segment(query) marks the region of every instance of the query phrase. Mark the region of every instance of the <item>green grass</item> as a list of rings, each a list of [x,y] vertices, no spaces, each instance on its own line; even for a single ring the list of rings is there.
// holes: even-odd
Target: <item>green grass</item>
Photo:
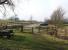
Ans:
[[[0,38],[0,50],[68,50],[68,41],[66,40],[59,39],[45,34],[43,35],[33,35],[30,33],[22,33],[19,31],[15,30],[15,34],[14,38],[10,39],[2,38]],[[3,24],[3,25],[7,23],[9,21],[1,21],[0,25],[2,22]],[[66,26],[67,26],[67,25],[66,24]]]
[[[18,32],[19,33],[15,33],[15,35],[13,39],[10,39],[0,38],[0,48],[5,48],[5,50],[8,49],[6,50],[11,50],[9,49],[14,50],[19,50],[17,49],[22,50],[68,50],[68,41],[60,40],[62,41],[60,41],[55,38],[57,40],[53,40],[53,37],[49,36],[50,35],[44,36],[38,35],[34,35],[26,33],[22,33]]]

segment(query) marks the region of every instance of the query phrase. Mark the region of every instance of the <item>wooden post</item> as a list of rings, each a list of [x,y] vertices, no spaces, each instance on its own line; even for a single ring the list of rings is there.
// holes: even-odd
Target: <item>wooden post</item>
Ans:
[[[21,26],[21,32],[24,32],[24,28],[25,27]]]
[[[59,28],[55,27],[55,35],[57,38],[58,34],[57,32],[59,31],[57,29]]]
[[[7,29],[7,25],[5,25],[5,29]]]
[[[2,22],[1,25],[2,27]]]
[[[46,31],[48,35],[48,33],[49,27],[46,27]]]
[[[65,26],[65,38],[67,35],[67,28]]]
[[[34,28],[32,26],[32,34],[34,34]]]
[[[40,29],[41,27],[39,26],[38,31],[40,34]]]

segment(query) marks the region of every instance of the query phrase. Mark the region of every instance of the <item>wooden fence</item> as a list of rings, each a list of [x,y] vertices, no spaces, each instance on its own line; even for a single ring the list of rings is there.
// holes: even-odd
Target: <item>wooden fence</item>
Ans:
[[[57,37],[63,37],[63,36],[68,38],[68,28],[67,27],[62,29],[52,26],[43,26],[31,27],[25,27],[22,25],[7,25],[3,26],[0,26],[0,29],[20,29],[21,32],[30,33],[35,34],[39,33],[39,34],[44,32],[50,35],[53,35]],[[63,34],[63,35],[62,36],[62,34]]]

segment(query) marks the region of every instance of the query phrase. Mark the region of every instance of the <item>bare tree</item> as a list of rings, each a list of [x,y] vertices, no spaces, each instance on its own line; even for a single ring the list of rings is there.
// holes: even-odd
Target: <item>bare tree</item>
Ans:
[[[57,26],[62,26],[63,25],[64,15],[65,13],[62,8],[57,8],[59,9],[55,10],[51,16],[51,20],[52,24],[56,25]]]
[[[15,7],[14,1],[12,0],[0,0],[0,8],[4,9],[2,10],[0,10],[0,11],[3,15],[5,19],[6,15],[7,12],[8,14],[7,10],[7,7],[6,6],[10,7],[10,8],[14,13],[16,15],[14,11]],[[2,12],[3,11],[5,12]]]

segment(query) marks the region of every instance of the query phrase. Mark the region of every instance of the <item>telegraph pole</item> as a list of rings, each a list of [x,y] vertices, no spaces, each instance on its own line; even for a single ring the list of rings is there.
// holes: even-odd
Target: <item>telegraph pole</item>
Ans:
[[[32,21],[33,17],[31,15],[30,20],[31,24],[33,20]]]

